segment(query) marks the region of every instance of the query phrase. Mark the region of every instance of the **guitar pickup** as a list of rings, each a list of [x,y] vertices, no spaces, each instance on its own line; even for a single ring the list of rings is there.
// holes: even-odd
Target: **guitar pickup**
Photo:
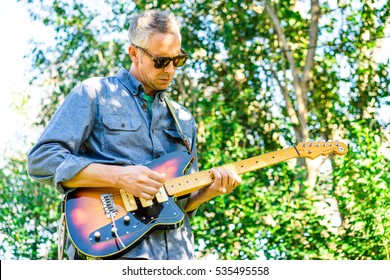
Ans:
[[[166,188],[160,188],[159,192],[157,193],[155,197],[156,197],[157,201],[160,203],[167,201],[168,201],[168,197],[166,192],[165,189]]]
[[[155,197],[158,203],[162,203],[166,201],[168,201],[168,196],[164,188],[160,188],[159,192],[155,195]],[[140,198],[141,205],[145,208],[153,205],[153,200],[147,200]]]
[[[127,212],[134,211],[138,209],[137,204],[135,200],[134,196],[126,192],[125,190],[121,189],[120,188],[120,193]]]
[[[128,193],[122,189],[120,189],[120,193],[127,212],[134,211],[138,209],[137,204],[135,199],[134,196]],[[164,188],[161,188],[155,197],[158,203],[162,203],[166,201],[168,201],[168,196]],[[140,198],[139,199],[143,208],[148,207],[153,205],[153,200],[148,200]]]
[[[140,200],[142,207],[146,208],[144,207],[147,207],[152,206],[153,204],[153,200],[148,200],[141,198],[138,199]]]

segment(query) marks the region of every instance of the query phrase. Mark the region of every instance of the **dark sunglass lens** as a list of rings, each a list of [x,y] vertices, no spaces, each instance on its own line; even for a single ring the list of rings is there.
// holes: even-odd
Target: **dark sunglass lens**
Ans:
[[[188,57],[187,55],[179,55],[171,58],[169,57],[162,57],[154,58],[154,67],[157,69],[161,69],[167,67],[171,61],[173,62],[173,66],[176,67],[180,67],[184,65]]]
[[[157,69],[162,69],[164,67],[161,63],[160,61],[156,60],[154,62],[154,67]]]
[[[159,57],[161,58],[156,58],[155,65],[156,68],[159,69],[167,67],[171,60],[171,58],[167,57]]]
[[[173,61],[174,66],[176,67],[180,67],[184,65],[186,61],[187,57],[185,56],[180,55],[180,56],[175,57]]]

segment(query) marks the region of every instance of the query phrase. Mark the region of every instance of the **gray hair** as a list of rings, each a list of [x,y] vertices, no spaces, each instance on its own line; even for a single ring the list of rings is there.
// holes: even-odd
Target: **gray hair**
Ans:
[[[173,34],[177,35],[181,38],[180,29],[181,25],[180,24],[173,14],[167,11],[155,10],[148,10],[140,13],[131,17],[130,22],[130,26],[128,32],[129,40],[130,44],[133,44],[142,47],[147,48],[151,36],[155,33],[160,33]]]

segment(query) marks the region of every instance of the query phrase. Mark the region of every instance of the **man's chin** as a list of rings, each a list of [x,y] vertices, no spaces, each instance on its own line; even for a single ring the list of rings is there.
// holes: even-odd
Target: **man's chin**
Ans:
[[[160,84],[156,85],[156,89],[159,90],[166,90],[169,86],[171,83],[171,81],[170,81],[166,83],[158,83]]]

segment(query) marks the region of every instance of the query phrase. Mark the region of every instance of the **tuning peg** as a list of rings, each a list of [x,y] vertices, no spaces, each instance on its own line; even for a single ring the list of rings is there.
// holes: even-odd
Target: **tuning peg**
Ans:
[[[345,151],[344,147],[341,146],[338,148],[339,152],[343,153]]]

